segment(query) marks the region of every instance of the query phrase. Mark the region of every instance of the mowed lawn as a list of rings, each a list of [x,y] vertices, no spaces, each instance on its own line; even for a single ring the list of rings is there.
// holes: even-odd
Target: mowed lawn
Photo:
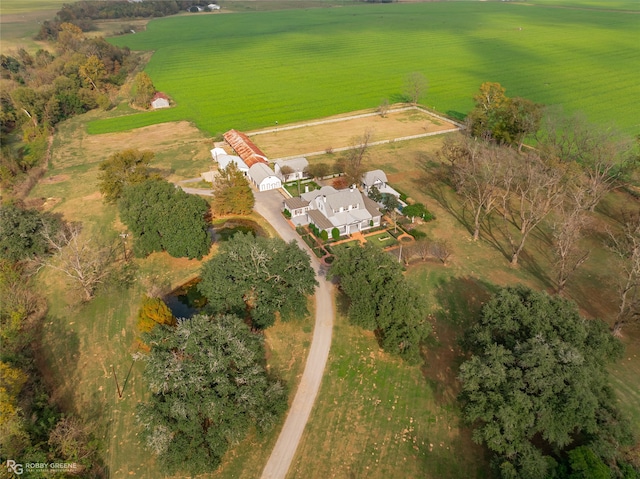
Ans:
[[[567,111],[582,111],[597,123],[615,123],[632,134],[640,131],[637,113],[640,109],[640,58],[637,54],[640,15],[621,10],[555,8],[550,5],[526,5],[504,2],[436,2],[432,3],[368,5],[334,8],[212,15],[182,16],[151,21],[146,32],[111,39],[112,43],[155,52],[146,68],[158,89],[168,94],[177,103],[175,108],[90,123],[90,133],[117,131],[177,119],[189,119],[211,135],[235,128],[243,130],[327,116],[377,106],[384,97],[396,102],[401,97],[405,75],[415,71],[425,74],[430,85],[423,104],[459,118],[472,108],[472,96],[484,81],[501,82],[509,96],[522,96],[544,104],[562,104]],[[614,2],[614,6],[622,8],[629,2]]]

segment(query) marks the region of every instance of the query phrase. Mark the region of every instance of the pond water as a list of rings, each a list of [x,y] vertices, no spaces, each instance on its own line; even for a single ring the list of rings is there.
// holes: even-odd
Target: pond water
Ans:
[[[217,225],[214,227],[215,235],[217,241],[228,241],[231,237],[237,233],[250,233],[256,236],[266,236],[266,233],[261,226],[252,220],[240,219],[234,219],[232,220],[228,220],[222,224]]]
[[[198,291],[197,286],[201,279],[196,278],[176,288],[163,299],[176,318],[189,318],[201,311],[207,302],[206,298]]]

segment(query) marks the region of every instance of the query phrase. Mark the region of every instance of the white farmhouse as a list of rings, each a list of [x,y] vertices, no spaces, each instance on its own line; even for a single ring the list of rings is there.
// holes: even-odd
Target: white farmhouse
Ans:
[[[381,222],[381,214],[375,203],[359,190],[355,188],[349,188],[338,190],[328,185],[320,189],[305,193],[298,197],[284,200],[283,207],[290,211],[292,222],[297,225],[303,225],[311,223],[330,234],[335,227],[341,235],[347,235],[379,226]]]

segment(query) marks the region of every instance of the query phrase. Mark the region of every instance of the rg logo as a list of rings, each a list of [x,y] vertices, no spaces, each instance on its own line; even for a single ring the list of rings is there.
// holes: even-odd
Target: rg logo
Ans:
[[[8,460],[7,461],[7,469],[15,474],[20,475],[23,473],[23,465],[18,463],[16,463],[16,461],[10,459]]]

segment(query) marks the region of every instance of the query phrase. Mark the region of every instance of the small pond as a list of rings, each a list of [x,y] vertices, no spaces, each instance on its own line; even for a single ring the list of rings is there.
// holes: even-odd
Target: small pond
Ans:
[[[201,311],[207,302],[206,298],[201,294],[197,288],[198,284],[202,279],[196,278],[175,289],[163,299],[176,318],[189,318]]]
[[[214,225],[215,236],[217,241],[228,241],[231,237],[237,233],[250,233],[256,236],[267,236],[265,231],[259,224],[254,221],[245,219],[232,219],[219,224]]]

